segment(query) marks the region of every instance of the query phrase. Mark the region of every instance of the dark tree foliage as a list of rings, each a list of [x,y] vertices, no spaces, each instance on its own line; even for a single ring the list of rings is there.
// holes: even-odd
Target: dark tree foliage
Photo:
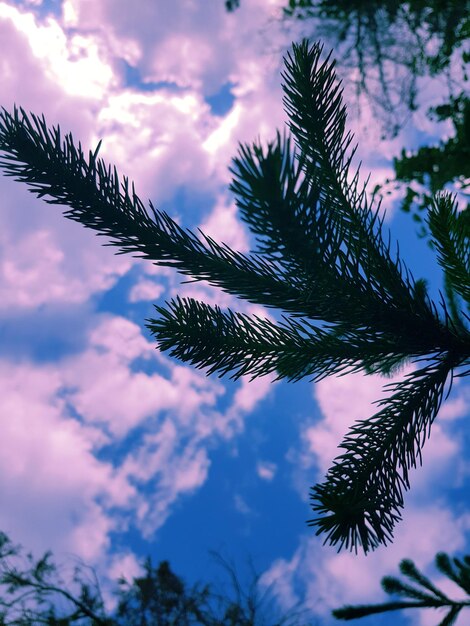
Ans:
[[[349,80],[357,72],[357,92],[366,94],[377,117],[391,135],[397,134],[420,104],[425,107],[418,91],[419,79],[425,76],[446,78],[448,93],[439,106],[429,108],[427,116],[436,120],[451,119],[455,132],[450,138],[435,145],[425,145],[410,153],[403,151],[400,157],[394,159],[395,178],[385,182],[385,189],[391,183],[397,183],[404,193],[401,209],[409,213],[418,225],[417,231],[420,237],[429,236],[425,215],[436,193],[448,186],[461,190],[468,188],[470,177],[470,104],[468,90],[462,90],[463,83],[452,78],[450,63],[453,53],[459,50],[463,81],[468,81],[469,52],[462,49],[470,37],[470,3],[466,0],[412,0],[407,3],[395,0],[291,0],[283,11],[286,18],[308,20],[316,37],[324,37],[333,45],[345,80]]]
[[[441,590],[417,568],[413,561],[405,558],[400,564],[400,573],[409,580],[404,581],[392,576],[382,578],[382,588],[387,594],[404,599],[374,605],[347,606],[334,610],[332,615],[341,620],[352,620],[381,613],[402,610],[408,608],[432,608],[445,611],[445,615],[436,626],[452,626],[464,608],[470,607],[470,555],[462,558],[452,558],[444,553],[437,553],[435,560],[438,571],[451,581],[467,594],[468,600],[453,599]]]
[[[400,157],[394,159],[395,180],[406,184],[406,193],[402,208],[405,212],[412,213],[412,217],[419,225],[419,235],[423,237],[429,234],[426,225],[426,215],[437,192],[451,184],[456,185],[461,193],[469,197],[470,177],[470,100],[463,91],[457,98],[451,98],[449,102],[432,108],[429,114],[435,119],[441,121],[448,119],[453,123],[454,133],[450,138],[435,145],[427,145],[420,147],[417,151],[408,153],[404,149]],[[465,210],[469,210],[470,205],[468,202]]]
[[[163,560],[156,568],[152,564],[151,559],[147,559],[144,565],[144,575],[136,578],[130,583],[124,579],[120,581],[119,603],[115,613],[115,621],[122,626],[171,626],[175,624],[183,626],[196,626],[210,624],[209,608],[208,604],[210,596],[209,587],[188,589],[182,580],[172,571],[168,562]]]
[[[99,582],[92,569],[81,563],[75,566],[71,579],[65,581],[49,551],[37,561],[19,546],[14,545],[4,533],[0,532],[0,626],[37,626],[42,624],[50,626],[313,626],[312,622],[302,619],[308,611],[295,609],[282,613],[272,608],[271,588],[261,591],[259,584],[259,576],[254,575],[250,584],[243,588],[233,567],[219,556],[219,560],[229,574],[232,588],[222,594],[209,584],[189,586],[173,572],[168,562],[163,561],[156,567],[149,558],[145,561],[143,574],[130,582],[122,578],[113,586],[118,606],[113,610],[106,610]]]
[[[228,12],[232,12],[236,10],[239,6],[239,0],[226,0],[225,2],[225,6]]]
[[[448,73],[451,56],[470,38],[470,2],[466,0],[412,0],[405,2],[398,0],[287,0],[283,11],[283,19],[304,21],[310,35],[316,39],[324,39],[333,47],[344,79],[355,82],[357,92],[366,94],[374,106],[375,114],[382,120],[387,132],[394,136],[417,107],[418,79],[422,76]],[[226,4],[231,12],[239,6],[238,2]],[[456,96],[452,88],[449,95]]]
[[[229,575],[232,588],[222,594],[209,584],[189,586],[174,573],[167,560],[154,567],[150,558],[145,561],[142,575],[130,581],[122,578],[115,583],[113,592],[118,602],[114,610],[106,610],[99,582],[93,570],[82,563],[74,566],[72,579],[65,580],[49,551],[38,560],[13,543],[4,533],[0,532],[0,626],[151,626],[313,626],[313,621],[305,621],[308,611],[304,609],[295,609],[281,614],[271,606],[271,589],[260,592],[258,575],[254,574],[250,584],[243,589],[233,567],[221,557],[217,558]],[[409,581],[389,576],[382,578],[382,586],[386,594],[400,598],[375,605],[346,606],[332,611],[334,617],[340,620],[352,620],[387,612],[416,608],[433,608],[447,611],[437,626],[451,626],[464,608],[470,607],[470,556],[452,558],[444,553],[438,553],[435,558],[438,571],[467,593],[468,600],[453,599],[443,592],[407,558],[400,563],[400,571]]]
[[[390,45],[396,46],[396,42],[386,35],[386,29],[397,27],[405,31],[418,30],[422,31],[416,40],[420,45],[418,50],[410,50],[407,65],[412,70],[419,62],[412,63],[411,59],[416,58],[420,52],[423,56],[423,60],[433,72],[439,72],[448,66],[452,53],[466,41],[469,35],[468,9],[469,5],[468,0],[410,0],[406,2],[399,0],[288,0],[283,12],[286,17],[292,17],[302,20],[316,18],[335,21],[335,26],[341,28],[337,34],[338,42],[345,41],[350,35],[355,41],[357,57],[365,55],[360,50],[369,53],[372,62],[393,59],[388,51]],[[433,37],[436,41],[432,56],[426,49],[427,44]],[[374,34],[380,35],[385,34],[382,44],[376,41]],[[359,41],[361,34],[367,41]],[[383,22],[379,23],[379,18],[384,18]],[[374,47],[376,56],[371,52]]]
[[[102,594],[97,580],[90,569],[82,565],[75,566],[69,586],[65,584],[56,565],[52,561],[52,556],[50,552],[45,553],[41,559],[35,561],[31,554],[25,554],[21,547],[13,544],[6,534],[0,531],[0,626],[35,626],[41,624],[52,626],[75,626],[87,624],[91,626],[111,626],[112,622],[105,615]],[[71,584],[76,588],[76,592],[70,591]]]
[[[265,148],[261,144],[243,145],[233,163],[233,191],[242,216],[257,238],[258,252],[247,255],[180,227],[169,215],[155,209],[151,202],[147,210],[126,177],[121,182],[116,171],[97,157],[99,147],[86,158],[69,134],[62,138],[59,128],[48,129],[45,120],[17,109],[0,114],[0,166],[6,174],[28,184],[31,191],[49,203],[65,205],[64,215],[110,238],[111,244],[192,277],[209,283],[250,302],[277,309],[283,317],[277,322],[178,297],[157,308],[158,318],[147,321],[160,349],[181,360],[220,375],[255,377],[275,372],[278,378],[319,380],[329,375],[356,372],[390,374],[407,361],[415,365],[403,380],[387,385],[388,397],[378,402],[378,413],[355,423],[341,444],[342,451],[321,483],[312,488],[312,507],[317,517],[309,522],[326,541],[339,548],[369,551],[390,541],[403,507],[403,493],[410,485],[410,470],[421,462],[422,448],[453,377],[466,375],[470,359],[469,305],[470,231],[468,212],[460,213],[450,195],[437,195],[429,212],[429,226],[445,280],[447,300],[431,301],[424,281],[415,279],[393,247],[378,206],[372,204],[351,163],[355,152],[351,134],[346,131],[346,110],[331,60],[321,60],[322,48],[304,41],[287,54],[283,76],[286,110],[296,149],[289,138],[280,135]]]
[[[443,93],[442,104],[429,108],[427,114],[430,119],[441,120],[450,119],[454,128],[454,135],[436,145],[424,145],[414,152],[403,151],[400,157],[394,159],[395,176],[376,189],[383,191],[393,186],[403,189],[404,197],[401,207],[404,212],[411,213],[420,237],[429,236],[425,216],[435,194],[446,186],[464,192],[468,188],[470,177],[470,102],[467,91],[461,88],[468,80],[468,66],[470,55],[464,44],[470,39],[470,2],[466,0],[412,0],[405,2],[398,0],[286,0],[283,15],[284,19],[302,21],[315,38],[324,38],[334,47],[344,81],[354,81],[357,93],[366,95],[377,118],[381,121],[386,134],[395,135],[406,123],[420,104],[426,106],[419,97],[419,79],[424,76],[445,78],[448,94]],[[463,82],[452,77],[450,62],[456,50],[460,55]],[[232,11],[240,5],[238,1],[231,6]]]

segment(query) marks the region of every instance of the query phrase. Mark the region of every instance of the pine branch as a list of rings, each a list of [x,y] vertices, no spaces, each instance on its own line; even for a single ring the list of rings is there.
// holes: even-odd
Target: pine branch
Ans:
[[[355,327],[362,333],[372,330],[399,336],[405,331],[408,341],[415,343],[418,337],[428,347],[434,344],[436,348],[453,341],[444,327],[427,295],[423,281],[410,282],[408,273],[405,302],[388,302],[386,288],[370,280],[370,272],[365,275],[357,258],[345,245],[345,233],[351,231],[351,224],[340,224],[336,216],[336,206],[325,189],[325,180],[320,177],[310,177],[303,171],[306,160],[303,156],[291,152],[289,139],[278,134],[276,140],[264,150],[259,144],[242,145],[231,169],[234,177],[231,187],[243,218],[256,236],[260,251],[263,255],[284,267],[287,276],[297,276],[316,297],[315,307],[320,316],[309,317],[328,322],[341,323],[349,331]],[[389,247],[382,247],[378,254],[385,254],[384,263],[392,265],[394,271],[401,271],[401,262],[394,266],[388,255]],[[381,229],[374,233],[375,220],[369,225],[372,235],[380,240]],[[371,215],[367,205],[363,215]],[[331,175],[340,176],[337,171]]]
[[[291,150],[290,139],[278,133],[275,142],[268,144],[266,153],[260,144],[241,145],[230,169],[234,177],[230,190],[234,193],[241,216],[256,236],[259,251],[269,258],[289,267],[291,272],[303,272],[305,279],[327,289],[332,280],[339,283],[349,294],[354,289],[364,291],[362,281],[345,250],[342,234],[333,218],[333,214],[329,207],[319,201],[321,189],[304,175],[304,158]]]
[[[400,571],[414,582],[431,592],[435,596],[446,602],[450,601],[446,594],[442,592],[419,570],[411,559],[403,559],[400,564]],[[387,586],[387,582],[384,582],[384,588],[391,589],[390,584]],[[436,560],[439,559],[437,555]]]
[[[241,218],[245,221],[256,236],[259,251],[265,255],[282,263],[290,262],[297,269],[310,266],[317,255],[317,236],[318,228],[315,223],[317,198],[303,175],[302,164],[296,153],[291,150],[291,139],[278,133],[274,142],[268,144],[266,152],[259,143],[240,145],[238,155],[234,158],[230,171],[234,177],[229,189],[234,193]],[[332,242],[325,236],[326,245],[338,244],[335,236]],[[330,229],[327,234],[335,235]]]
[[[456,558],[452,559],[446,554],[441,552],[436,555],[436,564],[439,570],[460,587],[470,596],[470,556],[465,556],[463,562]]]
[[[470,284],[469,280],[470,270],[470,213],[468,209],[459,213],[456,204],[449,194],[440,194],[434,200],[428,214],[428,222],[432,237],[432,242],[436,248],[438,261],[449,283],[449,287],[461,296],[470,309]]]
[[[392,307],[398,306],[416,315],[416,304],[410,296],[415,288],[413,278],[397,254],[395,260],[391,259],[390,242],[386,243],[383,237],[383,219],[379,215],[379,207],[374,208],[368,204],[365,184],[360,188],[359,179],[359,168],[350,176],[350,167],[357,148],[351,148],[353,134],[345,132],[346,118],[346,108],[343,102],[341,85],[336,79],[334,68],[335,63],[330,61],[331,54],[321,63],[322,46],[318,44],[310,46],[305,39],[300,45],[293,44],[292,53],[288,53],[285,62],[286,70],[282,75],[284,80],[285,108],[290,120],[289,124],[305,163],[305,174],[320,191],[319,201],[329,206],[329,210],[344,243],[344,248],[355,262],[355,274],[361,274],[366,282],[381,299]]]
[[[338,309],[346,312],[349,324],[362,323],[365,315],[374,317],[374,325],[380,324],[397,327],[402,327],[402,321],[392,317],[389,304],[384,302],[383,291],[378,295],[369,279],[360,272],[358,261],[345,245],[345,230],[335,217],[335,207],[322,186],[326,181],[307,178],[304,171],[305,160],[291,151],[289,138],[281,138],[278,132],[276,141],[268,145],[266,153],[259,144],[242,145],[231,169],[234,179],[230,188],[234,194],[242,217],[256,236],[260,252],[269,259],[284,267],[288,275],[300,277],[303,283],[310,286],[317,294],[328,294],[331,290],[331,284],[335,284],[335,298],[322,298],[323,320],[336,321]],[[424,316],[428,322],[432,319],[427,308]]]
[[[416,566],[411,560],[405,559],[400,564],[400,572],[412,581],[414,585],[407,584],[398,578],[387,576],[382,579],[382,586],[385,592],[390,595],[398,595],[411,600],[389,602],[373,605],[346,606],[332,611],[334,617],[341,620],[352,620],[376,614],[410,608],[424,608],[447,609],[447,613],[437,626],[451,626],[464,608],[470,607],[470,600],[457,601],[450,598],[432,583]],[[470,557],[464,557],[463,562],[458,559],[451,559],[446,553],[438,553],[435,559],[438,569],[457,584],[461,583],[462,579],[470,580]],[[452,561],[460,571],[458,575],[453,567]],[[465,589],[468,595],[470,596],[469,590]]]
[[[316,381],[333,374],[344,374],[366,369],[369,373],[388,372],[409,357],[410,347],[408,343],[398,344],[395,336],[381,338],[364,332],[359,336],[351,332],[340,335],[336,329],[325,330],[303,321],[285,318],[279,325],[266,319],[230,311],[224,312],[217,306],[213,308],[206,304],[192,299],[178,298],[166,303],[166,308],[156,307],[160,317],[148,320],[147,326],[156,339],[160,350],[169,352],[170,356],[200,368],[207,368],[207,375],[218,372],[221,376],[231,373],[231,378],[236,379],[243,375],[249,375],[254,378],[276,372],[277,379],[286,378],[293,382],[307,376]]]
[[[403,490],[409,488],[409,470],[421,461],[421,449],[439,408],[447,379],[461,366],[470,363],[470,333],[455,311],[456,301],[442,319],[422,280],[415,281],[397,253],[392,259],[390,237],[386,242],[379,210],[368,203],[364,186],[359,186],[359,170],[350,176],[352,135],[345,133],[346,112],[332,62],[320,62],[321,46],[302,43],[286,58],[285,102],[298,152],[291,151],[289,139],[278,138],[264,150],[257,144],[241,147],[233,166],[233,187],[242,216],[258,238],[260,254],[244,255],[203,235],[182,228],[165,213],[143,205],[130,182],[98,158],[99,145],[86,159],[80,144],[76,148],[71,135],[61,136],[59,127],[48,130],[45,120],[15,108],[12,116],[5,109],[0,115],[0,168],[49,203],[66,205],[65,216],[108,237],[121,253],[132,253],[218,287],[251,302],[278,309],[292,315],[277,323],[188,300],[174,299],[148,325],[162,349],[211,373],[259,376],[272,372],[294,381],[309,375],[314,381],[329,375],[357,371],[391,373],[406,360],[428,363],[391,387],[391,397],[380,402],[381,410],[371,418],[355,424],[341,446],[345,449],[328,473],[325,482],[312,490],[313,508],[322,517],[310,523],[334,545],[368,551],[389,540],[403,505]],[[449,263],[448,278],[455,292],[465,297],[468,281],[468,235],[462,239],[454,223],[462,219],[440,199],[433,224],[442,265]]]
[[[305,290],[305,285],[293,276],[287,276],[278,265],[270,263],[258,256],[248,257],[216,242],[202,233],[200,239],[190,231],[180,228],[166,213],[156,210],[150,202],[147,210],[126,177],[120,181],[116,168],[112,168],[97,158],[100,144],[86,161],[80,143],[77,149],[70,134],[61,139],[60,127],[48,129],[44,119],[31,114],[31,121],[23,109],[14,109],[13,116],[4,109],[0,115],[0,149],[4,153],[0,166],[6,175],[28,184],[31,191],[48,203],[69,206],[63,215],[112,239],[108,245],[118,246],[121,253],[135,253],[160,265],[172,267],[196,280],[206,280],[230,293],[255,303],[278,307],[291,313],[304,314],[307,310],[312,317],[322,318],[324,310],[317,311],[315,294]]]
[[[428,332],[427,345],[432,336],[441,347],[453,340],[424,300],[413,298],[416,318],[397,308],[387,307],[380,297],[368,297],[366,286],[355,284],[352,269],[340,285],[335,285],[329,272],[315,283],[307,281],[304,275],[287,270],[278,263],[266,260],[258,255],[246,256],[201,234],[200,239],[190,231],[180,228],[166,213],[156,210],[150,202],[147,210],[126,177],[121,183],[117,172],[97,157],[100,145],[86,160],[80,145],[76,148],[70,133],[62,141],[60,127],[49,130],[44,119],[31,114],[31,121],[25,112],[16,108],[11,116],[4,108],[0,116],[0,148],[4,154],[0,164],[5,174],[28,184],[30,190],[49,203],[69,206],[63,215],[112,239],[108,245],[118,246],[121,253],[135,253],[160,265],[170,266],[196,280],[203,280],[250,301],[329,323],[344,323],[350,328],[355,325],[364,328],[364,319],[370,320],[370,331],[378,325],[385,331],[398,332],[407,320],[411,335],[417,336],[409,326],[415,324],[421,338]],[[324,263],[317,263],[320,277],[325,273]],[[324,219],[318,225],[318,231],[328,224]],[[332,229],[328,228],[329,242],[333,240]]]
[[[453,365],[447,357],[408,375],[405,380],[388,386],[394,391],[393,395],[376,403],[384,407],[371,418],[355,423],[339,447],[346,451],[337,458],[327,474],[325,482],[312,488],[312,509],[321,516],[308,522],[317,529],[316,534],[325,533],[325,542],[354,550],[361,545],[365,553],[391,541],[395,523],[401,519],[400,511],[403,506],[403,490],[409,488],[409,470],[421,462],[421,451],[440,406],[446,382]]]

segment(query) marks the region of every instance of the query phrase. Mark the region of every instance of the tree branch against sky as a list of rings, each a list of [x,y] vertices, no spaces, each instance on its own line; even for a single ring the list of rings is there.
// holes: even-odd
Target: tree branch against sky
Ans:
[[[253,255],[240,254],[204,235],[183,229],[165,213],[144,205],[127,179],[120,180],[116,170],[98,159],[98,148],[86,158],[69,134],[62,138],[59,128],[48,130],[45,120],[17,109],[0,115],[0,165],[6,174],[28,184],[30,190],[50,203],[65,205],[64,215],[105,236],[124,253],[130,252],[216,286],[249,301],[278,309],[284,316],[277,322],[227,311],[188,299],[171,300],[148,325],[159,346],[183,361],[222,374],[259,376],[274,371],[279,378],[319,380],[327,375],[356,371],[389,374],[406,360],[416,365],[401,382],[393,383],[375,416],[356,423],[341,444],[343,450],[323,482],[312,489],[312,507],[318,516],[310,523],[331,545],[367,552],[390,540],[403,506],[403,491],[410,487],[409,471],[421,461],[421,450],[453,377],[464,375],[470,362],[470,334],[468,328],[469,221],[460,221],[457,208],[448,195],[437,195],[428,220],[446,280],[448,303],[431,301],[424,281],[413,278],[385,233],[379,206],[371,205],[357,171],[351,171],[352,137],[346,130],[346,111],[331,59],[321,60],[322,47],[305,42],[294,46],[285,59],[284,83],[285,105],[296,150],[281,135],[265,149],[259,144],[241,146],[233,165],[234,180],[232,188],[243,217],[259,240],[259,251]]]
[[[463,90],[457,97],[451,97],[449,101],[430,109],[429,116],[439,121],[450,120],[454,128],[454,132],[452,136],[433,145],[425,145],[414,151],[403,150],[399,157],[394,158],[395,180],[388,180],[386,185],[396,183],[398,187],[406,185],[406,192],[402,207],[405,212],[411,212],[413,219],[420,225],[419,232],[420,236],[428,236],[426,214],[432,203],[433,197],[438,191],[453,185],[466,203],[466,211],[469,212],[470,162],[470,99]]]
[[[462,558],[452,558],[443,552],[436,554],[435,561],[439,573],[447,578],[447,582],[454,583],[454,591],[465,592],[466,599],[453,599],[450,592],[445,592],[437,586],[417,568],[414,562],[409,559],[402,560],[400,564],[400,573],[409,580],[405,581],[395,577],[387,576],[382,579],[382,588],[389,596],[398,596],[401,600],[393,600],[376,605],[346,606],[333,610],[333,615],[338,619],[347,621],[387,612],[392,612],[407,609],[436,609],[441,616],[444,610],[444,616],[436,626],[453,626],[462,611],[470,607],[470,555]]]
[[[420,108],[434,124],[450,120],[454,129],[441,140],[433,140],[427,145],[409,146],[393,159],[394,175],[376,188],[383,193],[395,187],[403,197],[401,207],[418,225],[417,233],[422,237],[427,237],[426,214],[436,193],[445,188],[460,194],[468,202],[468,187],[470,183],[470,104],[468,82],[470,56],[466,44],[470,36],[470,2],[462,0],[442,0],[402,2],[398,0],[372,0],[368,2],[345,0],[289,0],[282,9],[282,19],[291,25],[302,25],[302,33],[316,39],[324,39],[334,48],[340,74],[346,84],[355,85],[348,93],[356,92],[359,111],[365,108],[364,96],[382,129],[383,139],[409,129],[411,121]],[[440,84],[440,100],[429,107],[426,83]],[[227,11],[235,11],[240,5],[236,3],[226,3]],[[413,133],[407,132],[404,137],[406,144]]]
[[[64,575],[64,564],[58,565],[49,551],[36,561],[30,553],[25,554],[23,547],[14,544],[6,534],[0,531],[0,626],[37,626],[41,624],[49,626],[290,626],[315,626],[308,618],[309,611],[302,606],[283,612],[273,606],[272,590],[261,585],[259,576],[253,570],[249,584],[243,586],[234,567],[220,555],[214,555],[229,581],[229,586],[221,591],[216,585],[199,582],[191,586],[174,572],[167,560],[155,565],[146,557],[139,574],[131,580],[121,576],[104,591],[93,569],[80,562],[74,566],[72,576]]]
[[[372,104],[375,115],[381,120],[385,134],[395,135],[420,105],[419,90],[419,79],[425,76],[445,76],[450,98],[457,96],[463,86],[453,78],[450,66],[454,53],[462,51],[469,35],[470,23],[468,18],[470,6],[469,0],[434,0],[426,2],[414,0],[407,3],[397,0],[287,0],[282,7],[282,19],[290,23],[303,24],[303,35],[313,38],[326,40],[334,48],[341,74],[345,81],[354,83],[358,94],[364,94]],[[241,2],[225,2],[228,12],[238,9]],[[469,62],[465,51],[462,57],[464,64]]]

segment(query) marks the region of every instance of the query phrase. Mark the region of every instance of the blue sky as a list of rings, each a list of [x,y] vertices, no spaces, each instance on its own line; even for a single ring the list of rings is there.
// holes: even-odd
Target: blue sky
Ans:
[[[97,568],[104,580],[136,574],[143,556],[170,560],[176,572],[192,581],[222,576],[208,553],[214,549],[237,564],[243,579],[250,555],[266,583],[272,582],[281,605],[304,600],[322,625],[334,623],[328,611],[342,604],[380,600],[379,577],[394,572],[400,559],[408,556],[430,572],[435,551],[468,552],[470,520],[466,505],[469,484],[468,439],[464,419],[468,415],[469,391],[460,382],[440,414],[424,452],[424,467],[416,471],[394,544],[365,558],[323,547],[304,522],[311,517],[307,491],[329,467],[341,438],[354,420],[371,415],[384,381],[376,377],[348,376],[319,383],[273,384],[267,379],[233,382],[212,378],[157,353],[143,321],[153,315],[153,305],[180,293],[254,313],[261,311],[201,284],[180,285],[180,278],[171,271],[131,257],[117,256],[91,233],[62,217],[60,209],[37,201],[22,186],[4,177],[0,178],[0,441],[0,528],[33,551],[53,550],[59,560],[72,552]],[[277,20],[281,0],[245,0],[239,11],[226,15],[222,1],[166,0],[131,3],[118,0],[0,1],[1,104],[10,110],[14,103],[41,114],[90,148],[103,138],[102,156],[135,181],[138,193],[188,227],[197,228],[242,251],[250,249],[250,240],[228,192],[228,167],[240,141],[269,140],[284,123],[279,73],[284,49],[292,36]],[[391,158],[425,138],[445,136],[449,127],[429,123],[422,110],[397,138],[381,142],[381,128],[363,101],[361,117],[351,117],[350,126],[356,134],[364,177],[370,170],[372,186],[392,174]],[[427,277],[435,288],[440,280],[428,248],[415,237],[412,220],[396,211],[397,191],[385,200],[387,220],[414,275]],[[443,87],[437,82],[422,84],[423,99],[429,105],[439,102]],[[374,619],[374,624],[408,623],[395,616]],[[437,621],[425,613],[411,622],[427,626]]]

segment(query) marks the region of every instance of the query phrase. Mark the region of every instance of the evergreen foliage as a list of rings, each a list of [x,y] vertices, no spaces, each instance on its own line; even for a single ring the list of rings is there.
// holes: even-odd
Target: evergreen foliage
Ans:
[[[432,119],[439,121],[451,120],[454,130],[453,136],[435,145],[425,145],[414,151],[408,152],[403,150],[400,157],[394,159],[395,181],[386,180],[386,183],[395,182],[406,187],[405,197],[402,206],[403,211],[412,213],[412,217],[419,225],[418,233],[422,237],[427,236],[426,214],[432,204],[434,195],[440,190],[451,184],[456,186],[461,194],[469,198],[470,176],[470,98],[463,92],[456,97],[451,97],[449,102],[430,109],[428,115]],[[470,212],[470,203],[467,202],[465,211]]]
[[[429,580],[416,566],[412,560],[404,559],[399,565],[401,574],[411,582],[407,582],[391,576],[383,577],[382,582],[383,589],[388,595],[397,596],[406,599],[393,601],[375,605],[347,606],[334,610],[332,615],[341,620],[352,620],[377,614],[410,608],[424,608],[445,609],[446,613],[436,626],[452,626],[463,609],[470,606],[470,556],[465,556],[461,559],[449,557],[446,553],[438,553],[434,559],[439,572],[463,590],[468,595],[468,600],[453,600]]]
[[[66,205],[64,215],[108,237],[121,253],[132,253],[218,287],[247,301],[278,309],[283,316],[280,322],[220,309],[191,299],[176,298],[157,310],[159,317],[147,323],[160,348],[181,360],[220,375],[257,377],[275,371],[277,378],[318,380],[326,376],[357,371],[390,374],[407,361],[418,365],[402,381],[388,385],[390,396],[380,401],[377,414],[355,423],[341,445],[343,450],[322,483],[312,488],[312,507],[317,517],[309,522],[331,545],[367,552],[391,540],[395,524],[401,517],[404,490],[410,487],[409,471],[421,461],[421,451],[453,376],[463,376],[470,361],[469,303],[469,225],[467,214],[460,214],[449,195],[437,195],[429,212],[429,223],[446,281],[447,302],[433,303],[422,280],[415,280],[386,234],[379,206],[371,203],[352,163],[355,151],[351,134],[346,131],[346,111],[331,59],[321,60],[322,46],[304,41],[287,54],[283,76],[286,110],[294,142],[279,133],[271,144],[242,145],[232,167],[234,194],[242,216],[257,238],[258,252],[243,255],[207,236],[180,227],[169,215],[141,202],[130,182],[97,157],[99,147],[86,158],[80,144],[76,147],[70,134],[62,137],[59,127],[49,130],[44,119],[17,109],[0,114],[0,165],[5,174],[28,184],[31,191],[49,203]]]

